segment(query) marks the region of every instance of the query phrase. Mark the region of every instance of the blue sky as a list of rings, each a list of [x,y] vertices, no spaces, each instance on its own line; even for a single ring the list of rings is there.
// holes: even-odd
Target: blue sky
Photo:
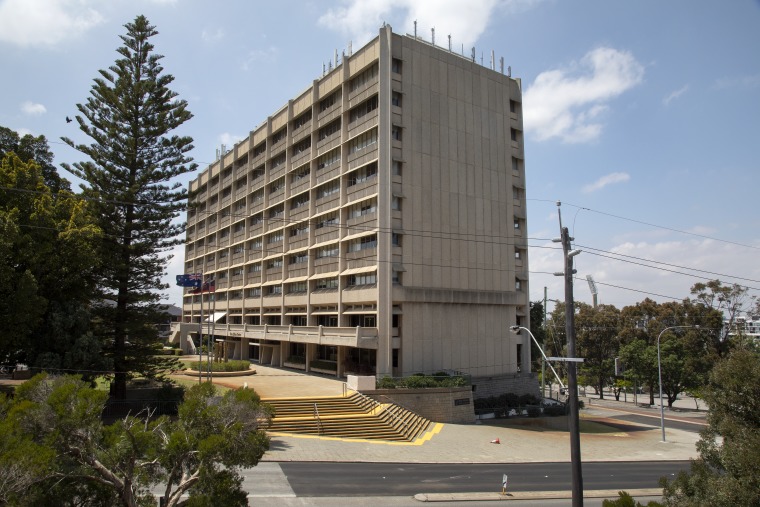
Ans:
[[[124,24],[144,13],[161,33],[153,41],[167,71],[176,77],[173,87],[195,115],[180,131],[195,138],[194,157],[202,168],[212,161],[220,144],[232,145],[311,83],[335,54],[367,43],[385,21],[398,33],[413,33],[415,19],[419,36],[429,41],[434,26],[437,44],[448,47],[449,33],[454,51],[475,51],[488,66],[492,49],[523,82],[531,300],[541,299],[546,285],[549,299],[563,299],[562,279],[550,274],[562,269],[561,253],[550,239],[558,236],[557,201],[562,201],[562,217],[583,253],[577,257],[576,300],[591,302],[585,275],[597,280],[600,302],[622,307],[649,297],[662,301],[687,297],[694,282],[714,278],[751,287],[750,295],[760,295],[760,218],[755,199],[760,179],[760,1],[652,0],[621,1],[597,0],[416,0],[282,1],[278,2],[173,0],[0,0],[0,65],[4,75],[0,97],[0,125],[48,138],[57,163],[81,161],[79,154],[60,142],[61,135],[84,141],[74,124],[64,122],[88,96],[93,79],[116,59]],[[167,281],[182,271],[182,251],[169,265]],[[169,302],[180,303],[179,289],[169,290]]]

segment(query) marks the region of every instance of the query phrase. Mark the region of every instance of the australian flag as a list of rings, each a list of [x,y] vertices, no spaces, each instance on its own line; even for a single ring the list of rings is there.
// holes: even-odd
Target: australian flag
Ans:
[[[201,287],[202,275],[197,273],[195,274],[185,274],[176,276],[176,281],[177,285],[182,287],[189,288],[198,289]]]

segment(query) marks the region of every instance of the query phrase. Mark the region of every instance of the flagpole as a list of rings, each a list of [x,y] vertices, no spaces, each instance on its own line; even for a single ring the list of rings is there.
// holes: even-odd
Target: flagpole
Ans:
[[[209,352],[215,344],[214,336],[215,328],[215,319],[213,317],[211,325],[212,332],[209,338]],[[210,356],[209,357],[209,382],[213,382],[213,373]],[[216,300],[215,295],[215,284],[214,282],[213,301],[213,309],[212,311],[215,318],[215,305]],[[211,289],[211,287],[208,288]]]
[[[207,325],[207,370],[206,375],[207,381],[209,380],[208,375],[210,368],[210,351],[209,342],[211,330],[211,322],[213,319],[213,311],[211,308],[211,302],[209,299],[208,303],[209,315]],[[208,291],[210,294],[210,284],[207,280],[204,284],[208,289]],[[210,299],[211,295],[209,295]],[[203,286],[202,289],[203,292]]]
[[[202,358],[202,342],[203,344],[202,335],[203,306],[203,294],[202,290],[203,276],[203,271],[200,274],[200,308],[199,331],[199,346],[198,344],[199,362],[198,366],[199,384],[203,383],[202,382],[202,376],[201,372]]]

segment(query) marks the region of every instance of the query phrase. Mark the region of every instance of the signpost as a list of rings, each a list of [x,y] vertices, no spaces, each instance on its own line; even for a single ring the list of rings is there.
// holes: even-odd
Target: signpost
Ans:
[[[506,474],[503,475],[502,484],[502,489],[501,493],[502,495],[506,495],[507,493],[508,479],[508,475]]]

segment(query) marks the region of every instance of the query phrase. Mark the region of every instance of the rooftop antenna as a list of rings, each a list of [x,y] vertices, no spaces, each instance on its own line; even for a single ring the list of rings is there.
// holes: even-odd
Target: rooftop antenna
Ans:
[[[348,52],[349,56],[352,56],[352,41],[350,41],[348,47]]]
[[[481,63],[480,61],[481,66],[483,65],[484,57],[484,55],[482,51],[481,52]]]
[[[495,70],[495,53],[493,49],[491,52],[491,70]]]
[[[451,38],[451,34],[449,34],[448,37],[448,47],[450,52],[452,51]]]
[[[414,20],[414,34],[415,40],[417,37],[417,20]]]
[[[475,62],[476,54],[475,48],[473,45],[471,52],[471,58],[473,63]]]
[[[326,72],[326,66],[324,62],[323,61],[323,66],[322,73],[323,77],[325,76]]]
[[[500,57],[500,70],[501,74],[504,74],[504,58],[502,57]]]
[[[508,66],[508,69],[507,67],[508,71],[507,76],[510,77],[511,77],[511,66]]]
[[[334,64],[336,68],[337,68],[339,60],[338,59],[338,54],[337,47],[334,51]]]
[[[435,27],[431,28],[431,41],[434,46],[435,44]]]

